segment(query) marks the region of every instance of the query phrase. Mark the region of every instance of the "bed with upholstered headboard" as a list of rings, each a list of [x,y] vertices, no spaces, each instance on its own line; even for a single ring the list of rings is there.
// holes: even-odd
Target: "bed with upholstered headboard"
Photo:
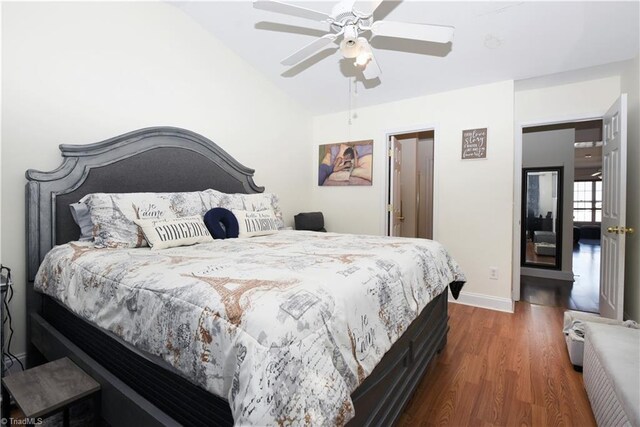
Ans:
[[[102,384],[102,418],[112,425],[229,425],[234,422],[228,401],[197,386],[181,375],[132,351],[91,323],[77,316],[53,298],[35,291],[33,282],[44,257],[54,246],[77,240],[80,232],[67,206],[92,193],[180,192],[205,190],[211,188],[226,193],[262,193],[265,189],[253,183],[253,170],[244,166],[207,138],[187,130],[169,127],[154,127],[131,132],[102,142],[85,145],[60,145],[63,162],[59,169],[49,172],[29,170],[26,174],[28,285],[27,299],[28,325],[28,363],[32,365],[67,356]],[[356,414],[349,425],[390,425],[398,418],[421,378],[429,362],[446,343],[447,325],[447,291],[433,299],[386,354],[372,372],[351,395]]]

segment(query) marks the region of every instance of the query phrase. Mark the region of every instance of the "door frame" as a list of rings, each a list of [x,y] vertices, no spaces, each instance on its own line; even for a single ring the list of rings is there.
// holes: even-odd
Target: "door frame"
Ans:
[[[514,138],[515,143],[514,150],[514,176],[513,199],[513,230],[512,253],[512,300],[517,301],[521,300],[520,289],[521,259],[521,227],[522,205],[522,179],[523,157],[523,129],[529,127],[552,125],[576,122],[596,120],[603,120],[606,110],[599,112],[553,117],[527,121],[518,122],[514,128],[515,133]]]
[[[388,199],[391,190],[390,185],[390,178],[389,151],[392,147],[390,141],[391,136],[409,133],[434,131],[434,148],[433,155],[434,159],[433,170],[433,240],[437,240],[438,235],[437,231],[437,227],[439,216],[437,207],[438,203],[439,188],[438,161],[440,148],[438,143],[439,127],[438,123],[427,123],[429,124],[407,126],[389,129],[385,130],[384,135],[385,146],[384,157],[384,170],[385,182],[384,191],[380,199],[380,212],[382,212],[383,218],[380,234],[384,236],[388,236],[389,224],[388,207]]]

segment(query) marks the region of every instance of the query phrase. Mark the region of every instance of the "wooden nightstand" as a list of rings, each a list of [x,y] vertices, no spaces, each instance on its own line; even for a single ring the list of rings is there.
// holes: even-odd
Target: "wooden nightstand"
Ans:
[[[69,427],[69,406],[85,399],[93,398],[95,403],[94,425],[99,425],[100,409],[100,384],[78,367],[67,357],[51,362],[2,378],[2,418],[8,421],[10,396],[14,398],[16,403],[30,423],[25,425],[32,425],[40,418],[44,418],[62,410],[63,416],[63,427]]]

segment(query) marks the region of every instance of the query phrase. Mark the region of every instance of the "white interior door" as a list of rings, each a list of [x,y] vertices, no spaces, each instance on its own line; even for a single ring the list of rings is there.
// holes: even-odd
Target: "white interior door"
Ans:
[[[401,143],[397,140],[395,136],[391,136],[390,141],[390,152],[392,169],[390,186],[392,194],[391,195],[390,218],[390,235],[398,237],[402,235],[402,222],[404,218],[402,216],[401,179],[402,155],[402,148]]]
[[[626,226],[626,187],[627,145],[627,94],[622,94],[618,100],[613,104],[604,117],[603,124],[603,198],[601,232],[601,264],[599,306],[601,316],[621,320],[623,315],[625,242]]]

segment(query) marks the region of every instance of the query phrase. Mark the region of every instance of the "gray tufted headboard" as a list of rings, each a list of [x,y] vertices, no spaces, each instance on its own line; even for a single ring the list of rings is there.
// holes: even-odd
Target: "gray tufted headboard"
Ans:
[[[203,190],[209,188],[231,193],[261,193],[265,189],[256,185],[253,180],[254,170],[242,165],[209,139],[188,130],[171,127],[152,127],[131,132],[101,142],[85,145],[59,145],[64,161],[60,167],[50,172],[27,170],[26,202],[27,206],[27,253],[28,279],[31,283],[44,256],[53,246],[75,240],[79,237],[79,229],[73,220],[68,205],[90,193],[99,192],[121,193],[126,192],[170,192]]]

